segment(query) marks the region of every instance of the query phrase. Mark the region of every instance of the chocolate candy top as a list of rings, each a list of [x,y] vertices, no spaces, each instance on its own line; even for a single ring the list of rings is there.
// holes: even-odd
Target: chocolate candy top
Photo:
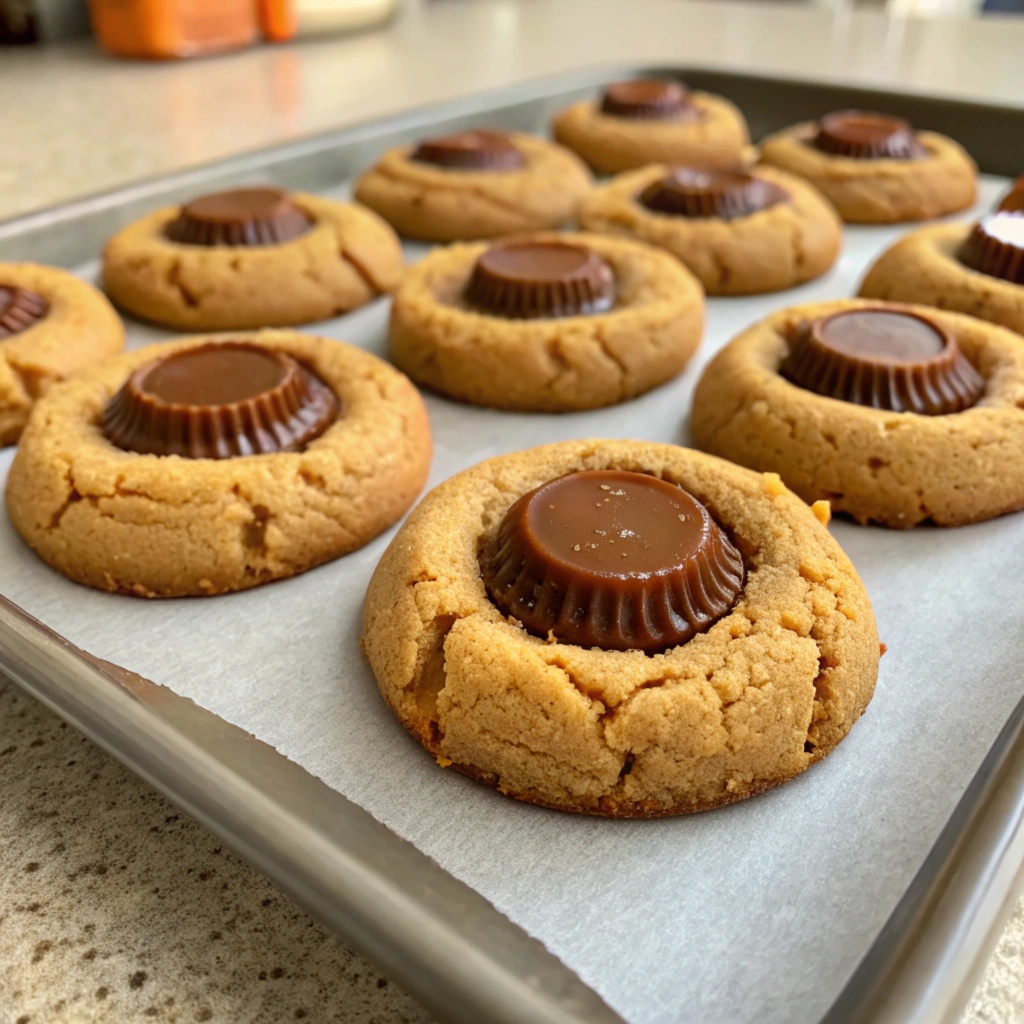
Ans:
[[[284,191],[274,188],[246,188],[205,195],[184,205],[176,218],[166,225],[165,234],[169,240],[182,244],[205,246],[240,246],[251,247],[281,244],[299,237],[309,231],[313,221],[293,203]]]
[[[49,311],[49,304],[47,300],[36,293],[23,288],[0,285],[0,339],[15,335],[34,325],[46,317]]]
[[[814,393],[878,409],[932,415],[955,413],[974,405],[984,392],[984,380],[959,350],[954,337],[923,315],[883,308],[868,308],[843,311],[808,322],[801,327],[779,371],[788,380]]]
[[[492,543],[480,554],[483,579],[493,601],[502,612],[519,620],[531,633],[546,638],[550,635],[575,645],[616,650],[636,649],[652,653],[680,644],[706,629],[733,606],[744,584],[743,558],[703,505],[677,485],[646,474],[615,470],[582,471],[551,481],[523,496],[507,512]]]
[[[1024,212],[1024,175],[1017,178],[1010,190],[1003,198],[998,207],[998,211],[1003,212]]]
[[[652,211],[692,218],[718,218],[726,220],[741,218],[788,200],[789,196],[780,186],[752,175],[739,172],[701,170],[688,168],[675,168],[670,173],[647,186],[638,197],[641,204]]]
[[[607,86],[600,105],[600,110],[603,114],[632,119],[681,120],[697,120],[702,116],[700,110],[696,107],[688,90],[680,81],[671,80],[638,79],[613,83]]]
[[[454,170],[491,171],[516,171],[526,166],[526,157],[505,134],[486,130],[472,130],[421,141],[411,154],[412,160]]]
[[[334,423],[341,405],[332,390],[287,353],[238,342],[211,343],[157,359],[136,370],[105,408],[101,424],[104,435],[117,447],[138,453],[216,459],[271,452],[300,450]]]
[[[498,242],[485,251],[476,261],[465,291],[467,303],[490,315],[513,319],[550,318],[600,313],[612,308],[615,295],[615,281],[612,269],[599,255],[584,246],[558,241],[525,241]]]
[[[927,154],[917,139],[911,126],[906,120],[877,113],[854,110],[834,112],[821,119],[812,144],[818,149],[834,155],[858,159],[917,159]]]
[[[975,225],[959,250],[958,257],[965,265],[981,273],[1017,284],[1024,284],[1024,213],[1001,212],[984,218]]]

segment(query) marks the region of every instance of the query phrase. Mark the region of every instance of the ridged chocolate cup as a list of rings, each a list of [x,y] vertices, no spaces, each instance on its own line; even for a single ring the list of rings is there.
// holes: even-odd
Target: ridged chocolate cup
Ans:
[[[640,204],[651,211],[690,218],[716,218],[727,220],[742,218],[788,200],[789,194],[775,183],[745,173],[716,170],[701,170],[689,168],[675,168],[671,172],[647,186],[638,197]]]
[[[894,159],[907,160],[918,159],[926,154],[924,147],[918,142],[912,126],[903,119],[868,111],[846,110],[832,113],[822,118],[812,143],[817,149],[833,155],[856,159]]]
[[[957,254],[960,261],[968,267],[986,275],[1017,284],[1024,284],[1024,213],[1002,212],[984,218],[975,224]]]
[[[411,154],[411,160],[451,170],[461,170],[505,172],[519,170],[526,166],[527,160],[522,151],[504,134],[487,130],[472,130],[421,141]]]
[[[327,385],[286,353],[241,342],[223,342],[197,347],[149,362],[134,372],[105,408],[101,422],[102,433],[117,447],[142,454],[176,455],[188,458],[219,459],[302,449],[335,422],[340,410],[339,400]]]
[[[550,318],[601,313],[611,308],[615,297],[615,277],[610,265],[596,253],[584,246],[557,241],[539,241],[521,240],[494,244],[476,260],[464,294],[465,302],[488,315],[510,319]]]
[[[974,405],[984,392],[984,379],[960,351],[953,336],[927,317],[915,313],[881,307],[843,311],[802,324],[779,371],[792,383],[820,395],[876,409],[933,416],[957,413]]]
[[[645,474],[615,470],[581,471],[549,482],[521,497],[507,512],[492,543],[481,553],[481,571],[490,597],[503,614],[512,616],[534,635],[584,647],[657,653],[682,643],[704,631],[733,607],[746,579],[742,556],[703,505],[677,485]]]
[[[30,328],[47,316],[50,308],[47,300],[36,293],[19,287],[0,285],[0,339],[10,337]]]
[[[1024,212],[1024,174],[1016,179],[1012,186],[1010,191],[1002,198],[997,208],[998,212],[1008,212],[1019,213]]]
[[[286,192],[275,188],[248,188],[208,194],[185,204],[176,218],[166,225],[164,234],[169,240],[180,244],[202,246],[256,247],[283,244],[304,235],[313,225],[311,218],[291,201]]]
[[[680,81],[670,80],[640,79],[611,83],[606,87],[600,106],[601,113],[622,118],[644,120],[699,120],[703,114],[694,103],[687,88]]]

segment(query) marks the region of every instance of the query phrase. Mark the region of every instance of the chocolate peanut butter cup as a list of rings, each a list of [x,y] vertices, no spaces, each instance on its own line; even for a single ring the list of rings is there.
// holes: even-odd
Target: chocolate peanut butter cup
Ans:
[[[834,155],[857,159],[892,159],[911,160],[923,157],[927,152],[918,141],[911,125],[906,120],[878,113],[855,110],[833,112],[821,119],[812,143],[819,150]]]
[[[105,436],[117,447],[138,453],[216,459],[275,452],[300,450],[334,423],[341,405],[331,389],[287,353],[238,342],[225,342],[200,346],[157,359],[136,370],[105,408],[100,425]]]
[[[285,191],[274,188],[246,188],[205,195],[184,205],[178,216],[165,227],[165,235],[171,241],[182,244],[204,246],[258,247],[280,244],[294,240],[307,232],[314,223],[309,216],[292,202]]]
[[[491,246],[477,259],[465,290],[465,302],[485,313],[509,319],[551,318],[601,313],[611,308],[615,297],[615,277],[610,265],[595,252],[583,246],[559,241],[525,241],[501,242]]]
[[[516,171],[526,166],[526,157],[505,134],[487,130],[472,130],[425,140],[419,143],[412,153],[411,160],[453,170],[492,171]]]
[[[639,195],[638,200],[644,207],[655,212],[691,218],[716,218],[731,220],[745,217],[785,201],[790,198],[784,189],[774,183],[746,173],[685,168],[675,168],[668,174],[647,186]]]
[[[576,472],[545,484],[520,498],[507,512],[491,545],[482,552],[481,565],[485,586],[498,609],[520,621],[534,635],[586,647],[654,653],[682,643],[705,630],[733,607],[745,581],[743,557],[701,503],[675,484],[641,473],[613,470]]]
[[[821,395],[877,409],[931,415],[953,414],[973,406],[984,392],[984,380],[959,349],[953,336],[933,321],[920,314],[880,308],[846,310],[805,323],[799,328],[789,353],[780,367],[780,373],[794,384]]]
[[[1024,284],[1024,213],[1002,212],[984,218],[975,225],[959,250],[958,257],[964,265],[981,273],[1017,284]]]
[[[600,106],[601,113],[623,118],[642,120],[698,120],[702,116],[699,108],[695,105],[687,88],[680,81],[670,80],[640,79],[612,83],[606,87]]]
[[[23,288],[0,285],[0,340],[20,333],[44,319],[49,311],[49,304],[46,299],[34,292]]]

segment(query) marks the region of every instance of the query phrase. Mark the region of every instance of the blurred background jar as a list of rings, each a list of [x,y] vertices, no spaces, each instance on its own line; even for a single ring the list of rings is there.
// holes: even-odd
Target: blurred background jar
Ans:
[[[310,36],[349,31],[376,26],[390,19],[402,5],[402,0],[0,0],[0,43],[34,44],[87,35],[91,30],[106,53],[121,57],[151,59],[186,58],[235,50],[263,42],[279,42]]]

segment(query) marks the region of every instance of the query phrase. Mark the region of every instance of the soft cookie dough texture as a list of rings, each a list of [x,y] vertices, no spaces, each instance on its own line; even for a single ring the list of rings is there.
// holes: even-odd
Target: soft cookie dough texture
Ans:
[[[862,523],[874,522],[893,527],[910,527],[927,520],[947,527],[979,521],[1024,508],[1024,343],[1014,333],[965,315],[912,306],[903,307],[927,317],[952,334],[964,355],[985,378],[985,389],[976,406],[955,414],[930,416],[879,410],[815,394],[783,379],[778,370],[800,323],[844,310],[878,306],[874,302],[846,300],[792,307],[768,317],[733,339],[709,364],[695,390],[690,430],[699,448],[755,469],[775,471],[805,501],[824,499]]]
[[[841,245],[841,224],[834,210],[811,185],[796,177],[771,168],[756,168],[752,176],[782,187],[790,199],[736,219],[676,216],[647,209],[637,198],[644,189],[672,171],[668,165],[657,165],[622,174],[594,191],[582,204],[579,220],[585,230],[633,238],[664,249],[680,260],[698,279],[708,295],[748,295],[786,289],[822,275],[834,264]]]
[[[490,407],[527,411],[567,411],[605,406],[626,400],[667,381],[681,371],[699,344],[703,328],[703,297],[699,284],[681,264],[664,252],[636,242],[589,234],[536,234],[530,239],[561,241],[590,248],[611,265],[616,279],[616,303],[608,313],[528,320],[506,320],[475,311],[461,298],[477,258],[488,248],[485,244],[462,244],[435,251],[410,269],[394,300],[390,326],[390,350],[393,361],[417,383],[461,401]]]
[[[622,441],[572,441],[496,458],[451,478],[426,497],[391,543],[371,580],[365,608],[363,645],[384,698],[401,723],[439,760],[518,799],[570,811],[628,817],[645,817],[696,811],[745,798],[789,779],[833,750],[864,710],[873,693],[879,657],[878,634],[868,597],[852,565],[817,517],[828,520],[824,505],[812,511],[770,474],[762,476],[691,450],[660,444]],[[611,468],[649,473],[679,484],[705,505],[744,555],[747,582],[732,612],[686,643],[653,656],[637,651],[606,651],[541,640],[501,615],[484,590],[477,555],[516,499],[545,482],[574,471]]]
[[[574,217],[580,200],[591,188],[591,173],[570,150],[525,133],[508,133],[508,138],[526,159],[525,167],[515,170],[457,170],[411,160],[412,145],[389,150],[356,181],[354,195],[361,202],[377,212],[406,238],[438,242],[491,238],[518,232],[559,228]]]
[[[973,270],[959,261],[956,254],[971,232],[971,225],[956,224],[927,227],[907,235],[882,254],[868,271],[858,292],[862,297],[921,304],[964,313],[1024,333],[1024,286]]]
[[[180,244],[165,238],[165,229],[179,214],[180,206],[161,209],[126,227],[107,242],[103,255],[103,287],[115,304],[142,319],[180,330],[230,330],[295,325],[332,319],[397,288],[404,268],[400,244],[392,229],[371,211],[353,205],[303,193],[291,193],[288,198],[315,222],[307,232],[288,242],[273,245],[243,246]]]
[[[811,143],[818,127],[812,123],[802,123],[769,136],[760,143],[761,161],[807,180],[833,204],[844,221],[852,223],[894,223],[932,219],[968,208],[976,200],[976,165],[964,149],[952,139],[934,132],[918,131],[914,136],[927,154],[919,159],[864,159],[833,155],[816,149]]]
[[[698,120],[679,119],[631,118],[602,113],[599,100],[583,101],[564,109],[555,116],[552,125],[556,140],[576,152],[596,171],[612,174],[654,163],[673,164],[699,168],[736,169],[748,162],[749,135],[743,115],[734,104],[722,97],[702,92],[691,92],[688,97],[700,115]]]
[[[0,287],[21,288],[35,293],[47,301],[50,309],[44,318],[22,331],[0,340],[0,447],[18,440],[35,402],[57,382],[89,365],[121,351],[125,341],[124,327],[111,305],[96,289],[66,271],[28,263],[0,263]]]
[[[211,594],[243,589],[301,572],[360,547],[403,515],[423,486],[429,468],[431,445],[428,416],[419,394],[405,377],[372,355],[342,343],[288,331],[267,331],[244,338],[248,343],[288,352],[333,389],[343,405],[337,421],[300,452],[281,452],[215,460],[137,454],[114,447],[97,426],[104,408],[132,371],[153,359],[217,340],[201,338],[153,346],[113,359],[54,388],[37,406],[23,436],[7,482],[7,508],[13,525],[42,559],[74,581],[105,590],[154,597]]]

